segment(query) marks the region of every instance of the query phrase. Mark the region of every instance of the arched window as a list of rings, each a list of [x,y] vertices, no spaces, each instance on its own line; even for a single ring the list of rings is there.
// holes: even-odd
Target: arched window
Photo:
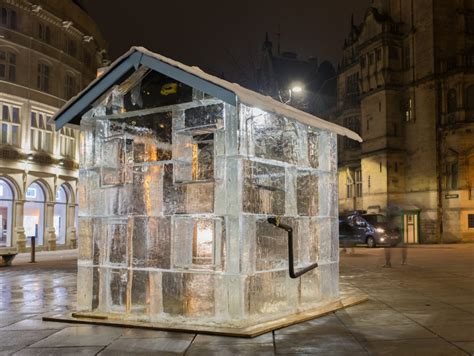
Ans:
[[[447,109],[448,113],[451,113],[456,111],[457,109],[457,97],[456,90],[454,89],[450,89],[447,94]]]
[[[68,197],[67,192],[64,186],[60,186],[56,193],[56,199],[54,210],[54,224],[56,235],[56,243],[59,245],[64,245],[66,242],[66,229],[67,209]]]
[[[466,90],[466,109],[469,110],[474,110],[474,85],[470,85]]]
[[[33,182],[28,188],[25,194],[24,214],[23,223],[26,237],[35,236],[37,227],[36,244],[39,245],[43,245],[44,217],[45,195],[44,190],[39,183]],[[26,243],[30,244],[30,238]]]
[[[0,247],[11,247],[12,228],[13,204],[14,195],[10,184],[4,179],[0,178]]]

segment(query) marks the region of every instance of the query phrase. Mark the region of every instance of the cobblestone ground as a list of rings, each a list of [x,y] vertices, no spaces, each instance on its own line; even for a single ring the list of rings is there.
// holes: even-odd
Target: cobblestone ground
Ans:
[[[357,288],[371,296],[368,302],[307,322],[269,333],[253,339],[244,339],[97,326],[67,324],[41,321],[42,316],[74,309],[76,290],[75,252],[46,252],[39,255],[37,264],[29,264],[27,255],[18,256],[13,267],[0,268],[0,355],[122,355],[139,354],[238,355],[242,354],[255,355],[290,354],[333,355],[465,355],[474,353],[474,244],[459,245],[419,246],[408,249],[408,265],[400,266],[401,252],[392,250],[392,268],[382,268],[385,256],[383,249],[358,248],[353,255],[341,254],[341,289],[344,293]]]

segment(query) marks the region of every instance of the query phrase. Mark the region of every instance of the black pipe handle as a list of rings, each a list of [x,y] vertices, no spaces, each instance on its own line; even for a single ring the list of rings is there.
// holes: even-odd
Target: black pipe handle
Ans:
[[[267,219],[268,222],[278,228],[285,230],[288,234],[288,254],[289,274],[292,279],[295,279],[308,272],[313,269],[318,268],[318,263],[314,263],[310,265],[295,272],[294,265],[294,261],[293,238],[293,228],[288,225],[280,223],[280,219],[275,217],[271,217]]]

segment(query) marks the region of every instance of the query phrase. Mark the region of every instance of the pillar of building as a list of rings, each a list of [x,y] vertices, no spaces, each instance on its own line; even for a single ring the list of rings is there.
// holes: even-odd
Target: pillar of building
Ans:
[[[45,223],[46,227],[45,231],[46,235],[46,239],[45,239],[48,250],[56,250],[56,236],[54,224],[54,202],[47,202],[46,205]]]
[[[12,246],[15,246],[15,241],[19,252],[25,252],[26,248],[26,239],[25,230],[23,225],[24,207],[24,201],[14,201],[14,213],[15,215],[13,232],[12,236],[13,240],[12,242]]]
[[[67,218],[66,239],[66,243],[70,248],[75,249],[77,246],[77,233],[75,225],[75,216],[76,208],[75,204],[68,204],[67,207]]]

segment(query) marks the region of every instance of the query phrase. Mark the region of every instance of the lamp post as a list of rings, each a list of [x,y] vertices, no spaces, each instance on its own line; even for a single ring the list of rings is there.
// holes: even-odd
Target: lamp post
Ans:
[[[280,101],[285,104],[289,104],[291,101],[294,93],[295,94],[300,94],[303,92],[303,88],[302,86],[298,84],[293,84],[288,90],[288,98],[286,101],[282,96],[282,92],[280,89],[279,92],[278,91]]]

